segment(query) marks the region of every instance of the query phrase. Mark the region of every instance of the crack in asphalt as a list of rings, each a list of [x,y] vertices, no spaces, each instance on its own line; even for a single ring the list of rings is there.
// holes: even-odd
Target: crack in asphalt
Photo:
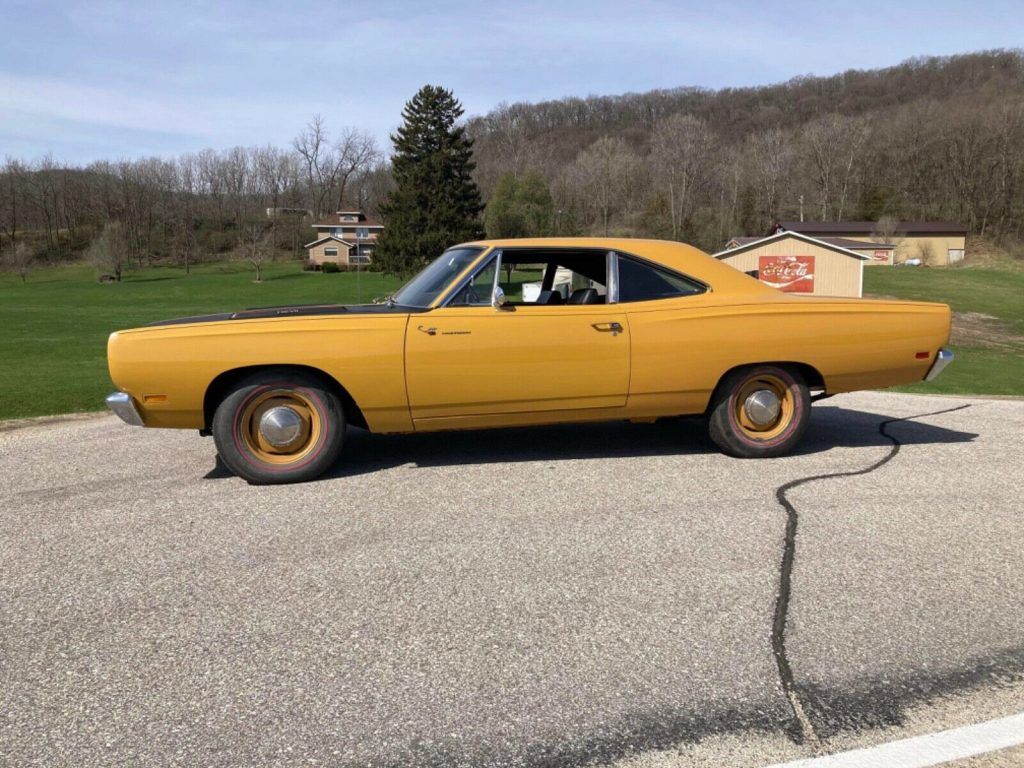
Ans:
[[[786,649],[785,636],[792,585],[792,573],[796,551],[796,539],[799,517],[798,511],[787,496],[787,491],[815,481],[864,475],[879,469],[896,457],[902,446],[899,440],[885,429],[891,424],[958,411],[970,408],[970,403],[959,406],[912,416],[890,419],[880,422],[878,426],[879,434],[891,441],[892,445],[885,457],[862,469],[816,475],[793,480],[776,489],[776,498],[787,514],[782,561],[780,565],[779,586],[774,612],[771,639],[772,647],[777,665],[780,683],[794,716],[796,728],[787,729],[795,742],[809,744],[816,752],[820,751],[822,742],[811,721],[794,679],[793,671]]]

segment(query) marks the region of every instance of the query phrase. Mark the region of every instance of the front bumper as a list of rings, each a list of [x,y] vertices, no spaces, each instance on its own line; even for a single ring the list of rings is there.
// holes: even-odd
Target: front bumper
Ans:
[[[144,423],[135,405],[133,398],[126,392],[118,391],[108,396],[105,401],[108,408],[127,424],[134,426],[144,426]]]
[[[940,348],[935,360],[928,372],[924,380],[931,381],[938,377],[941,373],[954,359],[954,352],[945,348]]]

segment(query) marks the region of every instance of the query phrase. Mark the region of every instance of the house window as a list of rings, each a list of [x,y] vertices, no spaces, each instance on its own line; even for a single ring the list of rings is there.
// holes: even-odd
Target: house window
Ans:
[[[342,221],[347,222],[353,222],[357,221],[357,217],[349,215],[346,215],[341,218]]]
[[[325,257],[338,257],[338,247],[325,247],[324,252]]]
[[[356,238],[368,238],[369,234],[368,228],[362,227],[356,229]]]
[[[331,235],[336,237],[340,237],[343,233],[343,229],[339,227],[336,227],[331,229]]]

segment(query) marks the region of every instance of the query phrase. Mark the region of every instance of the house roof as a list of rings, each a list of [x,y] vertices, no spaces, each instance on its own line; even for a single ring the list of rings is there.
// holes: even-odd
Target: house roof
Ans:
[[[370,228],[383,228],[383,224],[376,221],[364,218],[357,222],[343,222],[338,218],[338,214],[334,214],[332,217],[316,222],[311,226],[316,227],[333,227],[346,226]]]
[[[327,235],[305,245],[303,247],[307,249],[322,244],[327,241],[334,241],[343,244],[348,247],[351,248],[354,244],[333,235]]]
[[[343,206],[328,217],[311,225],[315,227],[336,226],[344,225],[377,228],[383,228],[383,224],[377,221],[369,219],[362,210],[357,207],[343,203]],[[349,216],[356,217],[358,221],[341,221],[341,216]]]
[[[862,234],[875,234],[879,222],[867,221],[843,221],[837,222],[815,221],[778,221],[772,229],[772,233],[780,229],[814,235],[821,235],[851,233]],[[895,231],[902,234],[967,234],[967,227],[959,223],[950,221],[900,221],[895,224]]]
[[[893,250],[897,247],[893,244],[878,243],[854,240],[837,237],[816,237],[817,240],[833,245],[851,250]],[[733,248],[765,239],[763,237],[749,236],[739,236],[731,238],[727,244],[726,248]]]
[[[792,238],[833,251],[860,261],[869,261],[870,257],[847,248],[835,245],[825,240],[814,238],[802,233],[790,231],[780,231],[775,234],[760,238],[752,238],[750,242],[745,243],[733,248],[729,248],[712,255],[717,259],[723,259],[765,244],[788,238]]]

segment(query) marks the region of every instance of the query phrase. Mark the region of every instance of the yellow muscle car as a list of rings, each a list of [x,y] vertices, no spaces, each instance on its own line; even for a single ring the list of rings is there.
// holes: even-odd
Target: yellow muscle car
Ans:
[[[127,424],[197,430],[213,437],[224,464],[252,484],[306,481],[326,471],[338,458],[349,423],[382,434],[704,414],[713,442],[732,457],[773,457],[793,449],[807,425],[812,400],[842,392],[933,379],[949,361],[950,308],[940,304],[796,296],[781,293],[685,244],[659,241],[561,238],[474,242],[451,247],[384,303],[361,306],[324,305],[268,308],[165,321],[112,334],[108,343],[109,372],[118,389],[106,402]]]

